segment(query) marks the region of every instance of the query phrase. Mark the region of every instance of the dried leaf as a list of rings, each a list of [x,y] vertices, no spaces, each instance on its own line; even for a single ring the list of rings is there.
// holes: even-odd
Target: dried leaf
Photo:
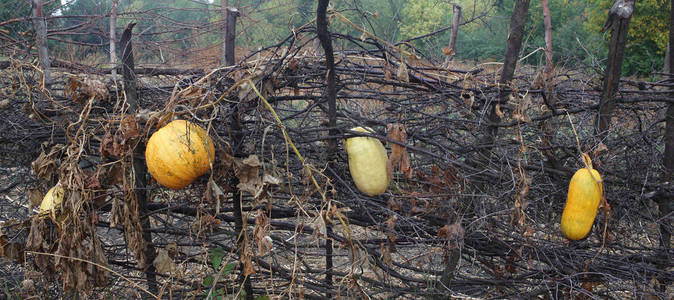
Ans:
[[[259,175],[259,171],[261,164],[258,159],[257,155],[251,155],[239,163],[238,163],[235,171],[236,175],[239,179],[239,183],[236,187],[243,191],[247,192],[253,195],[258,195],[261,191],[262,187],[262,183]]]
[[[271,237],[267,235],[258,241],[258,251],[257,255],[262,255],[260,256],[266,255],[272,250],[273,246],[273,242]]]
[[[412,178],[414,172],[411,167],[410,158],[409,154],[406,148],[402,146],[392,142],[392,149],[391,154],[389,157],[389,161],[392,169],[396,167],[409,179]],[[392,140],[397,141],[404,144],[406,143],[407,135],[404,125],[400,124],[388,124],[387,127],[388,135],[386,136]]]
[[[10,101],[9,99],[5,99],[0,101],[0,109],[4,110],[5,109],[9,107],[10,105]]]
[[[243,275],[246,276],[251,276],[249,275],[255,274],[255,270],[254,270],[250,255],[246,255],[244,259],[244,264]]]
[[[403,61],[400,62],[396,75],[398,80],[405,82],[409,82],[409,78],[408,69],[406,64],[403,59]]]
[[[447,239],[449,241],[450,249],[455,249],[458,247],[460,247],[463,241],[465,231],[461,224],[459,219],[458,221],[450,225],[446,225],[441,228],[438,232],[438,237]]]
[[[280,185],[283,181],[280,179],[272,175],[268,174],[265,173],[263,177],[263,183],[267,184],[276,185]]]
[[[159,249],[157,255],[153,261],[153,265],[159,273],[166,274],[170,274],[176,270],[176,265],[174,261],[170,258],[166,249]]]
[[[494,107],[495,112],[496,114],[499,118],[503,118],[504,117],[504,113],[502,112],[500,108],[500,104],[497,103]]]
[[[603,153],[603,152],[608,151],[608,149],[606,145],[602,143],[601,141],[599,145],[597,145],[597,146],[592,153],[592,157],[597,157]]]
[[[33,171],[39,179],[44,179],[49,181],[54,174],[58,165],[58,158],[61,154],[65,146],[60,144],[57,144],[51,148],[48,154],[42,151],[36,160],[32,162],[31,166]]]
[[[140,130],[136,118],[132,115],[127,115],[120,121],[120,129],[122,133],[122,137],[125,142],[131,139],[134,139],[140,135]]]
[[[28,190],[28,196],[30,203],[31,208],[34,207],[39,207],[41,203],[44,196],[44,195],[39,189],[35,188],[32,188]]]
[[[447,56],[451,56],[451,55],[455,54],[455,53],[454,49],[450,49],[449,47],[443,47],[442,50],[443,54]]]

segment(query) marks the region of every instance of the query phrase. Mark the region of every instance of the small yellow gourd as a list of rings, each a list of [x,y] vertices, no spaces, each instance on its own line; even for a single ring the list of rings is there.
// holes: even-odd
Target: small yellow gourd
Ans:
[[[65,192],[60,183],[58,183],[49,190],[43,198],[39,209],[40,213],[48,212],[53,209],[63,201],[64,193]]]
[[[561,225],[561,230],[565,237],[571,240],[578,240],[584,238],[590,231],[596,216],[599,204],[602,198],[603,190],[602,180],[600,174],[594,169],[592,169],[592,163],[588,155],[583,152],[583,158],[586,164],[586,167],[579,169],[573,176],[570,182],[568,191],[567,200],[562,214]]]
[[[388,185],[388,178],[386,168],[388,159],[386,150],[383,145],[378,139],[370,137],[353,137],[348,139],[344,142],[348,157],[348,163],[351,176],[357,188],[363,193],[370,196],[378,195],[384,192]],[[371,128],[356,127],[351,129],[352,131],[367,132],[373,132]]]
[[[204,129],[197,125],[184,120],[174,120],[154,133],[147,142],[145,154],[148,171],[157,182],[166,187],[174,189],[180,189],[192,183],[195,179],[204,174],[210,169],[210,165],[214,160],[215,151],[213,142]]]

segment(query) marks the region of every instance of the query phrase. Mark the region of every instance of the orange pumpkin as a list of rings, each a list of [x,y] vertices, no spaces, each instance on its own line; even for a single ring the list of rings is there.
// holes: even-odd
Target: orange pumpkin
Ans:
[[[192,183],[195,179],[209,171],[214,158],[215,151],[213,142],[204,129],[193,123],[183,120],[174,120],[154,133],[147,142],[145,157],[148,170],[154,179],[163,186],[174,189],[180,189]]]
[[[573,176],[570,182],[568,191],[567,200],[562,214],[561,225],[561,230],[565,237],[571,240],[578,240],[584,238],[590,231],[596,216],[599,204],[602,198],[603,190],[602,180],[600,175],[592,166],[591,161],[587,155],[583,154],[587,166],[577,171]]]

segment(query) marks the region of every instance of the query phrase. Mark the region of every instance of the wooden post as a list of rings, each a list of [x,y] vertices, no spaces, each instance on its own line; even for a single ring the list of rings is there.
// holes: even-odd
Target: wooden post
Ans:
[[[246,244],[247,240],[244,228],[244,219],[242,209],[242,195],[240,189],[238,188],[239,180],[235,174],[232,174],[230,184],[233,188],[232,197],[235,226],[235,231],[237,235],[236,243],[241,265],[244,266],[245,262],[244,260],[246,248],[251,246]],[[223,38],[223,58],[224,66],[231,66],[235,64],[235,47],[236,29],[235,31],[236,20],[239,15],[237,8],[226,7],[226,26]],[[240,117],[240,106],[243,104],[239,102],[231,102],[232,110],[230,124],[232,147],[234,156],[238,158],[242,158],[246,155],[242,150],[244,137]],[[242,268],[240,273],[238,279],[246,293],[246,299],[254,300],[251,281],[245,274],[244,268]]]
[[[674,203],[672,195],[668,194],[656,200],[659,206],[660,214],[662,221],[659,226],[660,236],[660,249],[663,257],[662,262],[663,270],[672,265],[672,259],[670,255],[671,246],[671,229],[672,223],[667,219],[671,220],[671,214],[673,210]],[[665,147],[665,151],[663,159],[663,163],[665,167],[665,173],[662,180],[664,182],[671,182],[674,178],[674,104],[670,102],[667,109],[665,118],[666,124],[664,139]],[[669,32],[669,49],[674,49],[674,1],[671,1],[671,6]],[[674,68],[674,56],[670,54],[665,64],[668,65],[670,73]],[[664,279],[660,281],[662,285],[661,289],[666,289],[669,283]],[[674,99],[674,93],[669,96]],[[670,76],[671,81],[674,76]]]
[[[116,34],[117,12],[117,8],[118,0],[112,0],[110,12],[109,29],[109,33],[110,47],[109,45],[111,71],[112,79],[116,81],[117,75],[117,69],[116,63],[117,65],[116,46]]]
[[[317,34],[325,54],[327,71],[327,88],[324,94],[328,103],[328,135],[332,137],[337,136],[336,123],[336,79],[333,49],[329,32],[326,13],[329,2],[329,0],[319,0],[317,6],[317,15],[316,20]],[[333,249],[333,243],[329,236],[332,231],[332,227],[329,221],[324,220],[326,225],[325,262],[325,283],[327,287],[332,287]],[[328,156],[328,169],[333,170],[336,158],[337,141],[333,138],[328,140],[327,158]],[[326,298],[333,298],[329,289],[326,293]]]
[[[497,103],[501,103],[505,103],[511,90],[508,86],[514,75],[521,48],[525,23],[528,11],[530,0],[516,0],[514,9],[511,17],[510,26],[504,63],[503,68],[499,82],[499,90],[498,101],[492,104],[488,119],[491,124],[487,126],[487,143],[492,144],[498,132],[498,127],[492,124],[500,123],[500,117],[497,111]]]
[[[47,34],[45,18],[43,14],[43,4],[42,0],[31,0],[31,17],[32,15],[34,29],[36,33],[36,44],[38,51],[38,55],[41,67],[44,73],[45,85],[49,86],[52,82],[50,67],[50,62],[47,43]]]
[[[222,40],[222,48],[221,65],[223,66],[227,66],[226,61],[226,50],[227,32],[226,28],[227,24],[227,16],[228,12],[227,8],[229,7],[228,0],[221,0],[221,13],[223,24],[224,27],[225,25],[225,30],[223,31]]]
[[[143,238],[145,241],[145,260],[144,267],[148,286],[148,290],[154,294],[158,294],[158,289],[156,277],[156,271],[153,262],[156,256],[155,249],[152,242],[152,235],[150,231],[150,220],[148,214],[147,204],[148,200],[147,193],[148,178],[147,169],[144,161],[145,143],[139,143],[134,150],[133,160],[133,164],[135,184],[134,190],[138,206],[138,216],[146,216],[139,220],[143,231]],[[136,78],[134,70],[134,61],[131,42],[132,30],[135,25],[133,22],[128,24],[120,39],[120,45],[122,52],[122,57],[124,88],[126,96],[126,100],[129,105],[129,113],[134,114],[140,110],[140,106],[138,96],[136,89]]]
[[[455,46],[456,40],[458,33],[458,28],[460,24],[460,20],[462,11],[462,7],[458,4],[453,4],[453,15],[452,28],[449,42],[448,47],[447,55],[444,64],[445,68],[449,66],[449,62],[452,60],[455,55]]]
[[[551,19],[549,7],[548,0],[542,0],[542,8],[544,16],[545,38],[545,46],[546,44],[545,53],[546,57],[545,76],[546,84],[552,76],[553,67],[552,54],[551,24]]]
[[[225,66],[231,66],[235,64],[235,49],[236,27],[236,22],[239,12],[236,8],[228,7],[227,12],[225,35],[223,48],[224,50],[224,58]]]
[[[611,30],[611,37],[608,58],[604,76],[599,106],[599,110],[595,130],[602,138],[610,127],[610,123],[613,111],[615,107],[615,95],[618,90],[621,71],[622,63],[630,19],[633,12],[633,2],[629,0],[616,0],[612,8],[609,10],[608,17],[602,31]]]

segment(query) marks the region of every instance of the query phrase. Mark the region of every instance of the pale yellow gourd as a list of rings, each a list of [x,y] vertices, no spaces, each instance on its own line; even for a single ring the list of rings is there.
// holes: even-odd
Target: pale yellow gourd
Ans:
[[[370,137],[353,137],[347,139],[344,143],[348,156],[348,163],[351,176],[358,190],[367,195],[372,196],[379,195],[385,191],[389,183],[386,168],[388,159],[386,150],[383,145],[378,139]],[[352,131],[367,132],[373,132],[371,128],[356,127],[351,129]]]
[[[61,187],[60,183],[58,183],[49,190],[43,198],[39,209],[40,213],[48,212],[53,209],[60,204],[63,200],[65,190]]]
[[[602,179],[599,173],[594,169],[592,169],[592,162],[587,154],[582,154],[586,164],[586,167],[579,169],[573,176],[570,182],[568,191],[567,200],[562,214],[561,223],[561,230],[565,237],[571,240],[578,240],[584,238],[590,232],[597,213],[598,207],[602,197],[603,189]]]

